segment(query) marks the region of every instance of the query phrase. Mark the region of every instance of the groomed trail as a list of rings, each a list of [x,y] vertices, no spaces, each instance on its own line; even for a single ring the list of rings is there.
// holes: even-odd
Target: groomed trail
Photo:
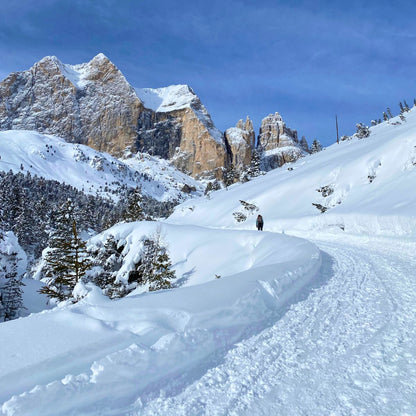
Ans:
[[[211,369],[176,396],[162,394],[159,398],[130,411],[130,415],[307,415],[378,415],[416,415],[416,276],[415,243],[398,239],[324,235],[314,241],[323,252],[326,265],[319,282],[284,311],[276,322],[257,335],[241,342],[228,352],[220,365]]]

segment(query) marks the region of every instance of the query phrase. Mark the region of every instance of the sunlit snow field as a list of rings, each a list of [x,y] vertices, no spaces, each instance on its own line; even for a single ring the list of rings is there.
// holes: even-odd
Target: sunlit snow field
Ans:
[[[190,200],[177,207],[173,215],[163,223],[147,222],[117,225],[90,240],[88,244],[95,244],[110,234],[125,241],[125,271],[137,255],[140,238],[159,229],[167,245],[177,277],[174,289],[144,294],[139,289],[121,300],[111,301],[90,285],[83,287],[86,297],[75,305],[67,304],[0,325],[1,352],[0,369],[1,412],[5,415],[349,415],[416,415],[416,324],[415,222],[416,199],[416,114],[413,109],[399,125],[383,123],[371,129],[371,137],[345,141],[246,183],[235,185],[202,198]],[[265,232],[255,231],[255,218],[259,212],[265,219]],[[240,200],[255,204],[259,211],[247,212]],[[233,213],[239,211],[248,216],[245,222],[236,222]],[[44,301],[33,296],[33,305]],[[327,208],[323,214],[314,204]]]

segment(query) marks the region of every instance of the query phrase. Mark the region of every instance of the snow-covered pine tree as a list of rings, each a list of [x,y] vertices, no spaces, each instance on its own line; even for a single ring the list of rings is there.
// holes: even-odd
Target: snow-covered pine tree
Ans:
[[[39,224],[40,220],[35,210],[33,202],[29,202],[30,200],[29,198],[25,198],[26,203],[25,203],[20,207],[18,215],[12,228],[13,231],[17,237],[20,245],[27,250],[36,243],[37,230],[41,228]]]
[[[311,154],[319,152],[322,150],[322,146],[318,139],[314,139],[310,149]]]
[[[112,299],[122,297],[126,292],[126,291],[122,284],[115,281],[116,277],[116,273],[120,268],[122,264],[122,257],[121,255],[122,247],[119,248],[113,235],[110,234],[105,241],[102,247],[96,252],[92,254],[94,258],[94,265],[99,267],[100,271],[93,279],[93,283],[102,289],[104,294]]]
[[[122,216],[125,221],[128,222],[140,221],[145,219],[145,217],[142,206],[143,200],[141,192],[141,188],[137,187],[128,193],[127,200],[127,205],[124,211]]]
[[[404,102],[404,109],[406,112],[410,111],[410,108],[405,99]]]
[[[250,177],[257,177],[261,175],[261,150],[255,148],[252,152],[250,164],[248,173]]]
[[[78,281],[84,276],[86,271],[91,265],[86,248],[86,243],[79,237],[76,222],[74,218],[73,205],[71,200],[68,200],[61,208],[56,219],[56,227],[53,231],[51,236],[48,250],[45,257],[46,265],[44,269],[45,276],[49,279],[40,292],[60,301],[70,299],[74,288]]]
[[[9,254],[8,269],[5,273],[5,282],[1,290],[2,312],[4,321],[18,319],[20,311],[24,308],[23,303],[23,291],[22,287],[24,284],[20,278],[18,278],[17,267],[17,253],[15,252]]]
[[[143,240],[143,246],[140,255],[140,261],[137,267],[136,281],[140,284],[149,283],[149,291],[153,291],[163,289],[169,289],[171,286],[171,281],[175,276],[175,272],[171,268],[172,265],[166,248],[162,242],[160,229],[151,237],[145,237]]]
[[[226,188],[236,182],[236,173],[235,168],[233,163],[231,163],[226,169],[226,170],[224,174],[224,183]]]
[[[171,261],[168,254],[167,249],[162,243],[160,230],[158,230],[153,238],[156,248],[156,255],[154,259],[153,266],[153,271],[149,286],[149,291],[154,291],[162,289],[167,289],[171,288],[171,280],[175,278],[175,272],[171,269],[172,265]]]
[[[402,102],[399,102],[400,114],[402,114],[406,111],[405,110],[403,106]]]
[[[389,118],[393,118],[393,116],[390,108],[388,106],[387,111],[387,113],[389,117]]]
[[[306,136],[302,136],[300,143],[300,147],[306,152],[309,153],[310,151],[307,141],[305,137]]]

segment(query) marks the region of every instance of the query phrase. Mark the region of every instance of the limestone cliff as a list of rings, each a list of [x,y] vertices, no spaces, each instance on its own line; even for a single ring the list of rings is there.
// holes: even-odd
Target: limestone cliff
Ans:
[[[155,89],[136,89],[137,93],[147,110],[140,114],[138,124],[138,133],[137,148],[171,160],[176,167],[196,178],[207,177],[222,178],[223,170],[227,165],[229,157],[225,140],[222,133],[215,127],[209,114],[199,99],[190,87],[186,85],[175,85],[170,87]]]
[[[132,146],[137,136],[137,119],[143,107],[134,90],[128,83],[120,71],[103,54],[99,54],[88,63],[74,66],[61,63],[56,57],[46,57],[34,64],[30,70],[10,74],[0,85],[0,130],[16,129],[34,130],[59,136],[70,142],[86,144],[99,151],[105,151],[119,157],[127,147]]]
[[[246,121],[240,120],[235,127],[230,128],[226,130],[225,135],[226,138],[230,147],[232,162],[237,172],[242,172],[251,162],[252,152],[255,145],[255,134],[252,122],[247,115]]]
[[[20,129],[31,130],[59,136],[70,142],[86,144],[97,150],[106,152],[119,157],[128,151],[134,154],[138,149],[170,160],[180,169],[195,177],[212,177],[221,178],[223,170],[227,165],[229,158],[224,136],[214,125],[207,111],[190,87],[181,85],[154,90],[150,89],[134,90],[114,64],[101,53],[85,64],[75,65],[62,64],[56,57],[45,57],[26,71],[10,74],[0,85],[0,130]]]
[[[276,112],[275,115],[271,114],[264,118],[262,122],[258,139],[258,147],[263,151],[262,156],[262,168],[267,171],[281,166],[286,163],[295,161],[304,155],[305,151],[299,146],[296,130],[292,130],[287,127],[280,114]]]

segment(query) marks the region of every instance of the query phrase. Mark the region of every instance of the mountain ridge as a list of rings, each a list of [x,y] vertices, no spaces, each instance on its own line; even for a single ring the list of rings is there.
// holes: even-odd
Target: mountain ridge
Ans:
[[[59,136],[70,142],[85,144],[97,150],[107,152],[117,157],[142,151],[170,160],[177,168],[195,178],[222,179],[233,160],[237,158],[223,133],[217,129],[208,112],[192,89],[186,85],[171,86],[157,89],[132,87],[121,72],[104,54],[100,53],[86,63],[74,65],[64,64],[56,56],[48,56],[35,63],[29,70],[13,73],[0,83],[0,130],[23,129]],[[254,143],[244,151],[250,156],[254,150]],[[244,164],[240,168],[240,173],[246,169],[249,163],[246,156]],[[265,168],[275,167],[268,163]]]

